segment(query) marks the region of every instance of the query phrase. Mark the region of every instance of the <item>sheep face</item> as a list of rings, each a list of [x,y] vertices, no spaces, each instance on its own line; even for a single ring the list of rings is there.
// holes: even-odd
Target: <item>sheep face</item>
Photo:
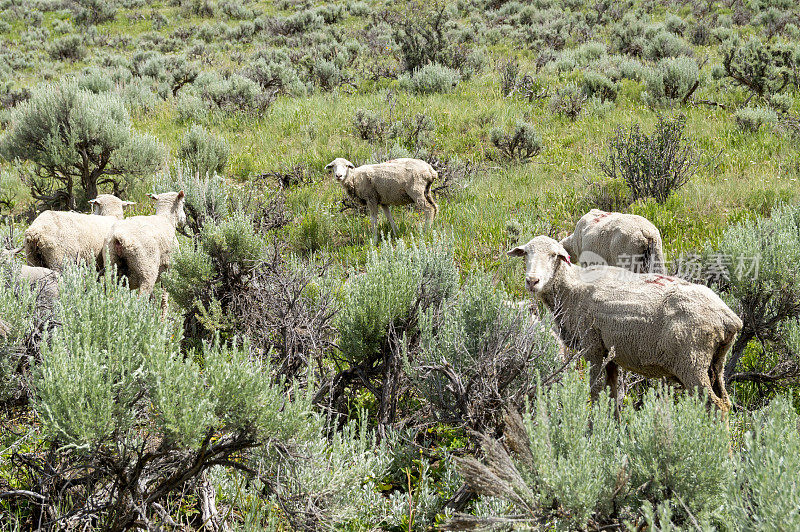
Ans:
[[[111,194],[102,194],[88,201],[92,208],[91,215],[108,216],[112,216],[122,220],[123,217],[123,208],[134,204],[136,202],[124,201]]]
[[[158,194],[151,194],[147,195],[156,203],[156,215],[162,215],[170,217],[175,220],[175,226],[179,228],[183,227],[186,223],[186,215],[184,211],[185,197],[184,191],[178,192],[169,192]]]
[[[349,172],[349,170],[354,168],[353,163],[343,158],[337,158],[327,165],[326,165],[325,169],[328,170],[332,169],[333,174],[337,181],[342,182],[345,180]]]
[[[549,285],[562,261],[571,264],[570,256],[561,244],[551,238],[544,236],[538,236],[533,239],[523,246],[517,247],[508,252],[509,257],[524,257],[526,261],[526,286],[529,291],[536,294],[540,293]]]
[[[15,255],[21,252],[24,248],[17,248],[15,249],[0,249],[0,264],[10,262]]]

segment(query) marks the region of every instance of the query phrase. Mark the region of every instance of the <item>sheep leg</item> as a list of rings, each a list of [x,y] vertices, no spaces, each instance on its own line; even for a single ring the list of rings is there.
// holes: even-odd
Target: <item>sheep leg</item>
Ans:
[[[388,205],[380,205],[383,211],[385,216],[389,222],[394,236],[397,236],[398,232],[398,229],[392,216],[390,208]]]
[[[367,206],[369,211],[370,217],[371,226],[373,234],[373,240],[376,245],[378,244],[378,227],[377,223],[378,207],[377,203],[370,202]]]

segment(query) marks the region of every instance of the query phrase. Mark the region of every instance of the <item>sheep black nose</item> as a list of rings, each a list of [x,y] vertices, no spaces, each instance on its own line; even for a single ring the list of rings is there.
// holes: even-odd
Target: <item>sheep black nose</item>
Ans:
[[[526,279],[526,283],[528,290],[533,290],[535,286],[539,283],[539,279],[535,277],[527,277]]]

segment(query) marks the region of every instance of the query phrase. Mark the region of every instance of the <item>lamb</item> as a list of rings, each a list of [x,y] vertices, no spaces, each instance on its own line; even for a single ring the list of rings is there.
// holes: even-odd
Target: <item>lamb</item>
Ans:
[[[735,337],[742,327],[740,318],[709,288],[680,279],[659,274],[636,274],[620,268],[608,266],[593,266],[586,268],[571,264],[569,253],[560,243],[546,236],[538,236],[523,246],[512,249],[508,255],[526,258],[526,286],[553,314],[560,337],[570,347],[580,351],[590,364],[591,391],[595,399],[604,385],[609,386],[612,399],[618,400],[618,367],[649,377],[666,377],[678,380],[685,388],[700,388],[706,391],[710,400],[725,414],[731,407],[723,376],[726,355]],[[605,368],[605,382],[600,382],[601,372]],[[613,357],[608,356],[613,349]]]
[[[377,218],[378,206],[381,207],[392,228],[393,234],[397,234],[397,227],[392,217],[389,206],[414,204],[426,214],[426,229],[430,228],[431,223],[438,212],[438,207],[431,195],[432,182],[439,176],[430,164],[418,159],[406,158],[396,159],[377,164],[365,165],[355,168],[352,162],[342,158],[336,158],[324,168],[332,170],[335,177],[349,195],[369,209],[374,242],[378,242]]]
[[[21,265],[17,274],[17,278],[27,282],[39,289],[42,296],[46,301],[51,301],[59,296],[59,292],[58,283],[60,276],[58,272],[47,268],[25,265]],[[10,264],[13,256],[21,252],[22,248],[0,250],[0,264]]]
[[[655,226],[645,218],[640,216],[592,209],[578,221],[574,233],[561,240],[561,244],[571,256],[576,257],[580,264],[602,264],[623,267],[632,271],[665,274],[661,234]]]
[[[184,191],[164,193],[150,196],[156,203],[156,214],[151,216],[137,216],[117,221],[113,226],[103,249],[103,257],[107,265],[117,268],[118,272],[128,278],[130,288],[139,290],[140,294],[151,294],[162,272],[169,268],[172,256],[179,246],[175,229],[181,227],[187,222],[184,210],[185,196]]]
[[[24,243],[27,264],[31,266],[48,268],[60,272],[66,263],[84,263],[93,265],[99,269],[102,267],[102,248],[114,222],[123,218],[123,207],[134,204],[134,202],[124,201],[110,194],[102,194],[89,202],[92,206],[92,215],[73,212],[44,211],[36,218],[25,232]]]

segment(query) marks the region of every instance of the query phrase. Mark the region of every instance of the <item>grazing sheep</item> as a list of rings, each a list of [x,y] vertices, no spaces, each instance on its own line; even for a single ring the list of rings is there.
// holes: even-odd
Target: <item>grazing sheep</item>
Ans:
[[[418,159],[404,158],[392,160],[382,163],[361,166],[357,168],[348,160],[341,158],[336,158],[324,168],[332,170],[335,177],[341,184],[349,195],[369,209],[374,241],[378,242],[377,221],[378,206],[381,207],[392,228],[393,233],[397,234],[397,228],[390,211],[390,205],[401,205],[414,204],[426,214],[426,229],[429,227],[439,210],[431,195],[431,187],[438,174],[427,162]]]
[[[60,276],[58,272],[47,268],[25,265],[21,265],[17,274],[17,278],[27,282],[39,289],[41,294],[48,302],[58,297],[59,293],[58,283]],[[10,264],[13,256],[21,252],[22,248],[0,250],[0,264]]]
[[[134,204],[133,202],[124,201],[112,195],[102,194],[91,200],[92,214],[88,215],[74,212],[44,211],[35,219],[25,232],[24,245],[28,265],[60,271],[66,263],[86,263],[98,268],[102,267],[102,251],[103,245],[115,221],[123,218],[123,207]]]
[[[110,266],[115,266],[120,274],[127,277],[130,289],[139,289],[140,294],[151,294],[162,272],[169,268],[172,254],[178,249],[178,241],[176,237],[176,228],[181,227],[186,223],[186,216],[184,212],[185,194],[181,191],[164,193],[150,196],[156,203],[156,214],[151,216],[137,216],[117,221],[111,230],[103,250],[103,257]]]
[[[612,398],[617,400],[618,366],[648,377],[669,377],[677,380],[687,388],[701,388],[707,392],[711,401],[725,414],[731,405],[725,386],[723,373],[726,354],[743,323],[710,288],[659,274],[636,274],[620,268],[607,266],[594,266],[586,268],[571,264],[567,251],[560,243],[546,236],[537,236],[525,245],[509,251],[509,256],[526,258],[526,286],[552,312],[562,340],[571,348],[580,350],[591,366],[591,389],[594,398],[603,386],[598,376],[605,367],[605,385],[609,385]],[[613,349],[614,357],[608,356]]]
[[[561,241],[562,247],[581,264],[604,264],[626,268],[636,272],[665,273],[661,236],[659,230],[648,220],[640,216],[593,209],[579,220],[573,233]]]

